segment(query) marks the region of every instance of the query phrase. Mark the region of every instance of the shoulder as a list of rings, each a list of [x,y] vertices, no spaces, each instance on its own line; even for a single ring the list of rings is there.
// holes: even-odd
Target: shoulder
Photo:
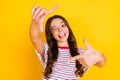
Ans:
[[[44,43],[44,50],[48,50],[48,44],[46,43]]]
[[[84,53],[85,49],[82,48],[78,48],[78,51],[80,54]]]

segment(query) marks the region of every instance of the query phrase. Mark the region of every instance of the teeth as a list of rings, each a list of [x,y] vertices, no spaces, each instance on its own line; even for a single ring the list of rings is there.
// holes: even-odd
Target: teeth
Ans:
[[[65,34],[66,33],[61,33],[59,36],[59,38],[64,38]]]

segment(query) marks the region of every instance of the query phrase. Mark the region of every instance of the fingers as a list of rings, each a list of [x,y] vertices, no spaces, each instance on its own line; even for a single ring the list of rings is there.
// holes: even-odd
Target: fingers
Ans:
[[[57,5],[54,7],[48,10],[47,10],[40,6],[35,5],[32,9],[32,17],[33,19],[37,19],[37,20],[42,17],[45,16],[46,16],[55,10],[60,6],[58,5]]]
[[[33,11],[32,9],[33,13],[33,16],[32,14],[33,18],[34,20],[35,18],[38,19],[40,15],[41,16],[43,13],[43,8],[38,6],[33,7]]]
[[[48,10],[48,14],[54,11],[59,8],[60,5],[56,5],[56,6]]]
[[[87,49],[93,49],[91,45],[87,42],[86,38],[84,38],[84,42]]]
[[[40,10],[40,7],[36,5],[35,5],[32,10],[32,17],[34,20],[36,16]]]
[[[73,57],[68,60],[68,62],[71,62],[75,60],[78,60],[84,57],[82,55],[78,55],[78,56]]]
[[[32,17],[33,15],[35,10],[38,6],[39,5],[35,5],[34,7],[33,5],[32,12]]]
[[[85,67],[89,67],[89,66],[86,62],[83,55],[82,54],[77,56],[71,58],[71,59],[68,60],[68,62],[71,62],[75,60],[78,60],[80,64],[83,64],[81,65]]]
[[[59,6],[57,5],[54,7],[48,10],[47,10],[40,6],[36,5],[32,8],[32,18],[36,23],[37,21],[37,23],[39,26],[40,32],[43,32],[43,22],[45,17],[50,13],[57,9]]]
[[[37,15],[36,18],[38,21],[40,18],[44,18],[47,14],[46,10],[43,8],[42,8]]]

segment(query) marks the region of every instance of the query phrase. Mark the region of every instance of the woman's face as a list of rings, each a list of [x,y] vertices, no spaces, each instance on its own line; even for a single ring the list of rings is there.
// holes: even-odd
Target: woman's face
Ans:
[[[69,31],[67,26],[63,21],[62,19],[58,18],[54,19],[53,19],[50,25],[51,26],[50,29],[54,38],[58,41],[56,42],[67,42],[67,40],[69,35]]]

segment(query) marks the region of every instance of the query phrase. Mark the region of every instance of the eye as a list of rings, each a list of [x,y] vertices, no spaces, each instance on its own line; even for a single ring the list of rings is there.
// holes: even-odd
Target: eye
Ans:
[[[63,24],[62,23],[62,27],[65,27],[67,25]]]
[[[56,26],[55,28],[51,29],[53,30],[57,30]]]

